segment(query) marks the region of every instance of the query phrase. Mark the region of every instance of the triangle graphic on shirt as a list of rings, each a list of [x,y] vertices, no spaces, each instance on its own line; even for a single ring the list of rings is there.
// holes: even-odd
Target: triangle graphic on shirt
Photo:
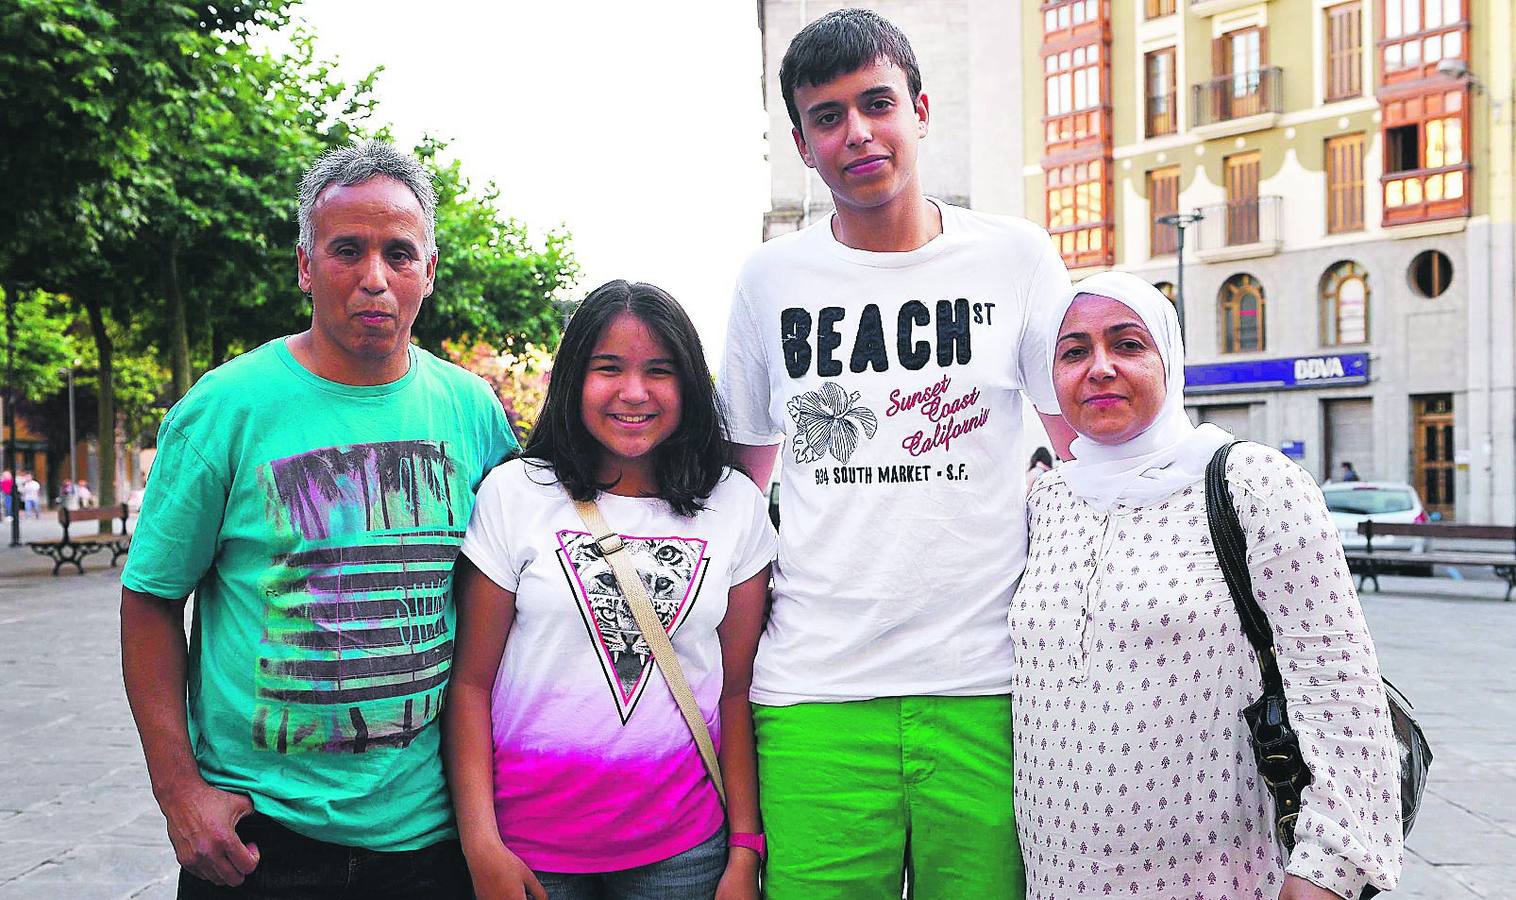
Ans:
[[[646,687],[654,660],[616,583],[613,572],[588,532],[558,531],[560,550],[558,555],[623,724],[627,722]],[[660,620],[671,638],[690,613],[707,569],[706,541],[697,538],[665,537],[621,536]]]

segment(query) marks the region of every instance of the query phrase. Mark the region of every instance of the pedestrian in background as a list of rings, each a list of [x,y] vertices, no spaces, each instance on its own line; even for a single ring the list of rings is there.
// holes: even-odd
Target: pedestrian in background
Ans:
[[[1038,447],[1031,456],[1026,478],[1028,491],[1040,476],[1053,468],[1054,460],[1050,451],[1045,447]]]
[[[29,513],[32,518],[40,518],[40,502],[42,487],[40,483],[30,472],[22,473],[21,486],[22,512]]]
[[[1247,539],[1246,558],[1254,589],[1272,627],[1291,723],[1314,781],[1304,787],[1288,853],[1274,827],[1274,800],[1260,775],[1241,711],[1264,690],[1259,661],[1246,637],[1209,535],[1204,475],[1214,452],[1234,438],[1214,425],[1192,426],[1183,407],[1184,359],[1175,307],[1155,287],[1129,273],[1107,272],[1081,281],[1064,301],[1066,312],[1048,347],[1060,409],[1077,434],[1072,459],[1040,479],[1028,499],[1031,554],[1009,617],[1018,662],[1014,681],[1016,801],[1031,898],[1200,896],[1212,900],[1332,900],[1356,897],[1367,883],[1391,891],[1402,867],[1399,763],[1374,650],[1330,514],[1313,478],[1273,448],[1243,443],[1230,454],[1225,480]]]

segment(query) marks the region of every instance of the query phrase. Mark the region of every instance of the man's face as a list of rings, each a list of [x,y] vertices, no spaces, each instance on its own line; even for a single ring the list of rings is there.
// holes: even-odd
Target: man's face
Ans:
[[[381,175],[353,186],[331,185],[319,195],[312,211],[313,250],[308,254],[301,248],[297,250],[300,288],[313,296],[313,337],[328,349],[363,367],[404,352],[422,300],[432,292],[437,256],[427,252],[423,212],[414,194],[400,182]]]
[[[837,203],[859,209],[871,209],[883,206],[906,193],[917,184],[918,144],[927,134],[928,112],[926,95],[911,97],[906,73],[892,62],[882,59],[817,86],[796,85],[794,97],[802,125],[792,133],[803,161],[815,170],[831,191]]]

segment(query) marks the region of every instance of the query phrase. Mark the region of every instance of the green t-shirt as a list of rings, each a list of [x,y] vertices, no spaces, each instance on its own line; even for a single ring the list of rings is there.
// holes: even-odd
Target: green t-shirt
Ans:
[[[173,600],[195,593],[189,680],[190,737],[202,774],[213,787],[249,795],[256,809],[295,831],[329,842],[390,852],[423,847],[455,834],[435,723],[448,678],[453,647],[452,571],[482,477],[516,446],[500,404],[484,381],[413,346],[408,373],[391,385],[351,386],[325,380],[303,368],[279,338],[205,375],[165,418],[123,581],[127,588]]]

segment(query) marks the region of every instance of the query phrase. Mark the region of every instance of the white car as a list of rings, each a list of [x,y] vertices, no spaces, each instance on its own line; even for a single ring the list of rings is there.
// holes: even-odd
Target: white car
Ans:
[[[1367,539],[1357,531],[1359,523],[1368,520],[1390,524],[1421,524],[1431,521],[1414,487],[1401,482],[1329,482],[1321,488],[1344,548],[1363,548]],[[1426,539],[1395,536],[1382,536],[1374,539],[1374,550],[1408,550],[1414,552],[1425,552]]]

